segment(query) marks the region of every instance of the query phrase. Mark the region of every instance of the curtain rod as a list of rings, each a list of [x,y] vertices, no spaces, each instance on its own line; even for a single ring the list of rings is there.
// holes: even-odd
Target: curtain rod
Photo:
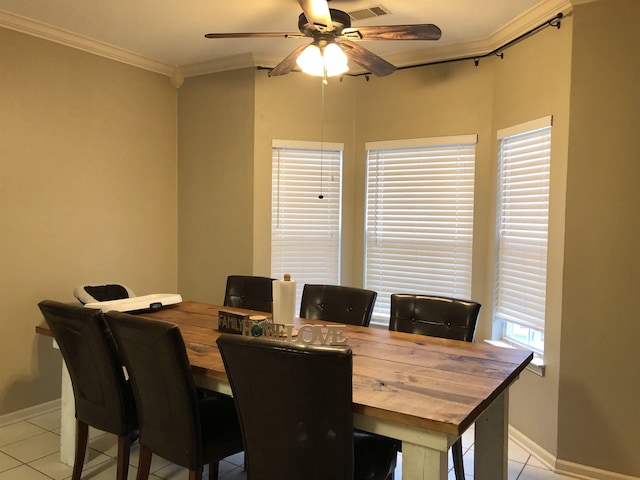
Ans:
[[[563,13],[558,13],[557,15],[504,44],[489,52],[481,55],[476,55],[457,58],[431,62],[407,66],[397,68],[400,70],[425,66],[469,60],[473,60],[475,65],[478,66],[480,59],[495,55],[502,59],[504,56],[504,51],[528,37],[549,26],[556,27],[558,30],[561,26],[561,20],[563,17]],[[366,73],[358,75],[368,75],[371,73]]]
[[[399,67],[396,70],[401,70],[427,66],[463,61],[470,60],[474,61],[475,66],[478,66],[480,59],[495,55],[502,59],[504,56],[504,51],[528,37],[549,26],[555,27],[560,30],[561,24],[561,20],[564,14],[560,12],[552,18],[544,22],[489,52],[484,54],[442,60]],[[352,77],[365,76],[368,82],[371,72],[365,72],[354,74],[344,74]],[[272,70],[272,68],[259,66],[257,70]]]
[[[476,67],[479,65],[480,59],[489,57],[494,55],[504,59],[504,51],[528,37],[549,26],[555,27],[560,30],[563,15],[562,11],[552,18],[544,22],[489,52],[481,55],[476,55],[456,58],[437,61],[399,67],[396,70],[402,70],[426,66],[450,63],[469,60],[473,60]],[[369,71],[364,73],[354,74],[350,76],[364,76],[368,79],[371,74]]]

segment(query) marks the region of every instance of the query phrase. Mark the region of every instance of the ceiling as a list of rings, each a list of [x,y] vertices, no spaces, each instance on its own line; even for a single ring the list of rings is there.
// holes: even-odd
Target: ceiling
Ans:
[[[248,66],[272,67],[303,42],[310,43],[311,39],[264,38],[244,39],[204,39],[205,32],[297,32],[297,22],[301,9],[297,0],[227,0],[162,0],[0,0],[0,26],[20,31],[133,64],[172,76],[177,71],[186,76]],[[571,0],[484,0],[480,9],[477,0],[432,0],[421,2],[414,0],[332,0],[329,7],[349,12],[381,5],[389,14],[352,22],[353,26],[428,23],[438,24],[443,33],[439,41],[377,41],[361,42],[363,46],[399,67],[487,53],[569,8]]]

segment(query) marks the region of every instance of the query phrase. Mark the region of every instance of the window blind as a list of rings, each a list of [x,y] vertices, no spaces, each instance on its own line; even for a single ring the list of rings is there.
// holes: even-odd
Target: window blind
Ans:
[[[543,331],[545,314],[550,167],[551,116],[539,120],[498,132],[499,146],[499,173],[498,186],[496,292],[494,318],[506,322],[511,322],[521,326]]]
[[[274,141],[272,151],[272,218],[271,241],[271,276],[280,279],[288,272],[297,283],[297,312],[304,283],[340,284],[340,263],[342,144],[332,143],[280,141]]]
[[[367,143],[366,243],[365,250],[365,287],[377,291],[378,295],[372,321],[383,324],[388,323],[390,308],[390,294],[395,293],[418,293],[469,298],[471,290],[472,244],[474,201],[475,147],[477,135],[460,136]]]

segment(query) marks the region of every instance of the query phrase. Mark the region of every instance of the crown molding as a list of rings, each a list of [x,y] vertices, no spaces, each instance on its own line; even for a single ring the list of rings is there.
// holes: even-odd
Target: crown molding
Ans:
[[[160,62],[133,52],[37,21],[1,10],[0,11],[0,26],[24,33],[140,68],[168,76],[172,84],[178,88],[184,82],[183,78],[250,67],[275,66],[282,58],[267,55],[255,56],[250,53],[235,55],[177,67]],[[418,50],[413,52],[388,56],[387,60],[399,67],[403,67],[474,56],[481,56],[493,51],[548,20],[560,12],[566,15],[572,10],[572,4],[589,2],[598,0],[547,0],[529,10],[490,36],[482,40],[455,45]]]
[[[527,11],[489,37],[489,41],[491,48],[487,51],[491,51],[515,39],[549,20],[559,13],[562,13],[565,17],[570,14],[573,8],[571,0],[546,0]]]
[[[172,77],[174,77],[176,68],[172,66],[143,56],[127,50],[102,42],[56,27],[5,11],[0,10],[0,26],[57,43],[120,62]]]
[[[572,10],[572,0],[548,0],[534,7],[521,15],[508,24],[485,39],[448,46],[425,49],[387,57],[386,59],[398,67],[405,67],[414,65],[425,64],[485,55],[503,46],[547,21],[559,13],[566,17]],[[589,2],[598,0],[585,0]]]
[[[257,66],[258,64],[252,53],[246,53],[210,60],[192,64],[182,65],[178,67],[184,77],[188,77],[220,72],[225,71]]]

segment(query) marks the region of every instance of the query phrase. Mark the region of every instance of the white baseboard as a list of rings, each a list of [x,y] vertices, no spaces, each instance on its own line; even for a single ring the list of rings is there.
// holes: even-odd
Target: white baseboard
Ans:
[[[574,463],[559,459],[547,451],[516,429],[509,425],[509,435],[510,439],[530,453],[538,460],[552,471],[556,473],[565,475],[584,480],[640,480],[640,477],[626,475],[614,472],[603,470],[588,466]]]
[[[640,480],[640,477],[635,476],[631,476],[599,469],[592,467],[561,460],[557,460],[555,470],[557,473],[589,480],[593,479],[598,480]]]
[[[508,433],[510,439],[530,453],[546,467],[553,471],[557,462],[557,458],[534,442],[528,437],[510,425]]]
[[[60,408],[61,402],[59,398],[54,400],[37,405],[13,412],[0,416],[0,427],[27,420],[50,412]]]

